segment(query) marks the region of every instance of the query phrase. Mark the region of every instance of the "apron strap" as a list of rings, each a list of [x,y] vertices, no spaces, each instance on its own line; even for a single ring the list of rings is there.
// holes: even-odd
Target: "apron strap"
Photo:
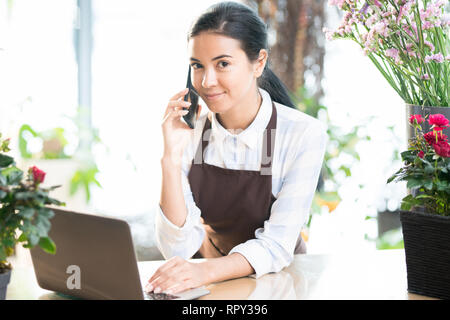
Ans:
[[[272,114],[270,120],[265,129],[263,139],[263,145],[261,157],[261,173],[268,174],[272,175],[272,161],[273,157],[274,145],[276,130],[276,124],[277,114],[274,102],[272,102]]]

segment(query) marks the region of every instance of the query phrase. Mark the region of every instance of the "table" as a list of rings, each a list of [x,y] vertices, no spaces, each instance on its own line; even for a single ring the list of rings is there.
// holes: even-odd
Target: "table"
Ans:
[[[386,250],[333,254],[311,254],[295,255],[293,263],[278,273],[267,274],[257,279],[247,277],[210,284],[206,287],[211,293],[200,298],[222,300],[261,299],[265,300],[276,299],[301,299],[306,300],[315,299],[324,300],[335,299],[378,300],[435,299],[430,297],[407,293],[407,284],[405,257],[403,248],[394,250]],[[19,258],[11,259],[14,267],[6,299],[64,299],[53,292],[40,288],[37,284],[28,251],[24,250]],[[141,279],[148,279],[152,274],[165,261],[146,261],[138,263]]]

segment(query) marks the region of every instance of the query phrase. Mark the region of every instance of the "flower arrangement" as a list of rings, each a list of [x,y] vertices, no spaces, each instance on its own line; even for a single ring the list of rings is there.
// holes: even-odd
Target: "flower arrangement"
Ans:
[[[0,132],[0,274],[5,272],[12,267],[7,261],[7,258],[12,255],[16,244],[20,242],[26,248],[31,248],[38,245],[45,251],[49,253],[55,253],[56,248],[54,243],[48,236],[48,232],[51,226],[50,220],[55,213],[45,205],[66,205],[55,199],[49,197],[49,192],[60,186],[53,186],[49,188],[43,188],[40,184],[44,182],[46,173],[34,166],[29,169],[24,178],[24,172],[15,166],[15,159],[5,154],[10,151],[9,146],[10,140],[6,139],[2,140]],[[22,231],[18,238],[16,234],[18,230]]]
[[[401,209],[407,211],[411,210],[415,207],[422,207],[429,213],[437,214],[445,216],[450,216],[450,145],[448,141],[448,137],[441,131],[449,126],[449,120],[441,114],[429,115],[428,122],[431,127],[431,131],[423,133],[421,124],[427,120],[420,115],[416,114],[410,116],[409,124],[414,127],[415,133],[415,137],[410,139],[408,150],[400,154],[405,165],[388,179],[387,183],[401,181],[407,181],[407,187],[418,191],[406,196],[402,200]]]
[[[423,106],[437,106],[446,107],[450,106],[449,90],[450,66],[450,48],[449,29],[450,21],[448,0],[329,0],[329,5],[333,5],[345,12],[341,25],[334,31],[324,28],[328,40],[339,39],[350,39],[359,44],[362,49],[393,88],[407,104]]]

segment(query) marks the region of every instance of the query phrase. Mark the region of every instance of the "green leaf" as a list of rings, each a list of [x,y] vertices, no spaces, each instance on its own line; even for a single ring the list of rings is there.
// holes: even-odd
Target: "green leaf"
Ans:
[[[433,181],[427,181],[422,185],[426,188],[424,189],[432,190],[433,188]]]
[[[35,212],[35,209],[31,208],[24,208],[19,210],[19,215],[25,219],[30,219],[34,216]]]
[[[23,232],[28,234],[29,233],[30,233],[33,226],[30,220],[23,220],[22,226],[21,224],[19,227],[19,229],[23,231]]]
[[[101,188],[101,184],[96,180],[95,176],[99,171],[97,167],[94,165],[87,168],[83,168],[76,171],[70,182],[70,195],[74,195],[80,187],[84,188],[86,196],[86,201],[89,202],[91,193],[90,190],[91,184],[95,184]]]
[[[408,202],[404,202],[404,200],[401,204],[401,210],[408,211],[411,209],[412,205],[412,204]]]
[[[340,170],[344,171],[346,176],[348,177],[351,176],[351,172],[350,168],[346,167],[348,166],[342,165],[339,167],[339,171]]]
[[[32,232],[28,235],[28,243],[29,247],[33,247],[37,245],[39,241],[40,237],[38,236],[36,231]]]
[[[47,208],[43,207],[45,208],[42,208],[38,209],[39,215],[40,215],[48,219],[50,219],[54,217],[54,213],[51,209]]]
[[[29,191],[24,191],[22,192],[16,192],[14,196],[16,200],[27,200],[35,198],[37,196],[36,193]]]
[[[407,150],[409,151],[405,151],[401,153],[402,160],[407,161],[412,163],[416,157],[416,156],[413,151],[411,151]]]
[[[0,186],[5,186],[7,185],[7,181],[6,177],[1,174],[1,171],[0,173]]]
[[[426,165],[424,170],[425,174],[433,174],[435,170],[433,166],[429,165]]]
[[[387,184],[392,182],[396,177],[396,174],[392,175],[387,181]]]
[[[46,217],[41,216],[37,216],[36,219],[36,229],[40,237],[44,237],[47,236],[48,232],[50,229],[51,225],[49,221]]]
[[[10,168],[3,169],[1,172],[1,173],[7,180],[7,184],[10,185],[16,185],[21,181],[23,176],[23,172],[19,169],[16,167],[8,167]]]
[[[28,240],[27,235],[26,236],[25,232],[21,232],[23,233],[19,236],[18,241],[19,242],[24,242]]]
[[[423,182],[420,180],[415,179],[411,179],[409,180],[408,180],[407,184],[407,188],[411,189],[417,187],[419,187],[423,185]]]
[[[51,197],[47,198],[45,204],[52,204],[60,206],[65,206],[65,203],[53,198],[49,198]]]
[[[0,153],[0,168],[4,168],[9,166],[10,165],[14,163],[14,159],[11,157],[7,155],[3,154]]]
[[[449,186],[448,182],[444,181],[437,181],[436,184],[437,186],[437,190],[440,191],[444,191],[448,189],[449,187]]]
[[[0,200],[4,198],[7,194],[7,193],[1,190],[0,191]]]
[[[14,248],[15,244],[15,240],[13,236],[9,237],[8,237],[4,239],[3,240],[3,244],[6,248],[10,247],[8,248]]]
[[[7,257],[5,249],[1,243],[0,244],[0,262],[5,261],[6,261]]]
[[[54,242],[48,237],[42,237],[39,241],[39,246],[46,252],[51,254],[55,254],[56,252],[56,246]]]

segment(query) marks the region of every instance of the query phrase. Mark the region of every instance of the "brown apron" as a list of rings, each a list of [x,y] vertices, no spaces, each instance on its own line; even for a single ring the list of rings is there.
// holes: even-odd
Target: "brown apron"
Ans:
[[[270,169],[269,174],[261,174],[261,171],[227,169],[205,163],[203,156],[210,139],[205,136],[205,132],[210,132],[211,122],[207,116],[202,134],[188,177],[194,200],[201,211],[202,222],[206,232],[205,238],[200,249],[193,257],[198,258],[207,258],[220,257],[228,254],[231,249],[237,245],[245,242],[250,239],[254,239],[256,229],[263,227],[265,221],[269,219],[272,205],[276,199],[272,192],[272,177],[271,173],[273,153],[274,148],[277,116],[275,107],[272,102],[272,115],[264,133],[264,145],[268,147],[262,151],[267,153],[269,163],[261,163],[261,168]],[[306,247],[300,235],[299,229],[299,236],[294,253],[306,253]],[[201,163],[193,163],[195,159],[201,159]],[[267,159],[267,157],[261,157],[261,159]]]

